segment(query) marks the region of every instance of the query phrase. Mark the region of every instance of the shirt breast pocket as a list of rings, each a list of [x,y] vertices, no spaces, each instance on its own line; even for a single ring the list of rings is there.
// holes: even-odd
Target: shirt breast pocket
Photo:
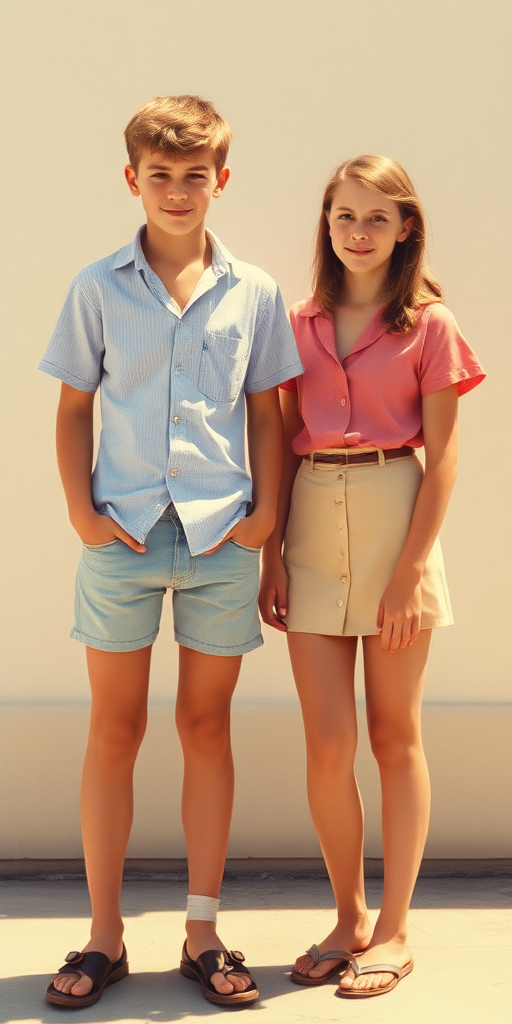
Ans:
[[[199,369],[198,382],[199,390],[207,397],[216,402],[233,402],[237,397],[244,381],[248,362],[249,342],[247,338],[206,330],[203,345]]]

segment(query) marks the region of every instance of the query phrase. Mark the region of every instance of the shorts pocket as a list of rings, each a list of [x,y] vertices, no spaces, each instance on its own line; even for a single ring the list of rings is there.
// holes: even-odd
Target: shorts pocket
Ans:
[[[249,547],[241,544],[235,540],[230,538],[230,543],[246,552],[259,554],[262,548]]]
[[[122,542],[120,538],[116,538],[108,542],[97,545],[92,545],[84,544],[84,547],[90,550],[100,550]]]
[[[199,390],[207,397],[218,402],[232,402],[237,398],[244,380],[248,363],[249,342],[247,338],[217,333],[206,329],[199,368],[198,383]]]

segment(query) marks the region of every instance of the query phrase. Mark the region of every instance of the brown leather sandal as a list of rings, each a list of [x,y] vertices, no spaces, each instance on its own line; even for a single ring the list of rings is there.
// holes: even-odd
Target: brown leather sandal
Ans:
[[[182,958],[180,964],[180,972],[187,978],[200,984],[204,997],[211,1002],[222,1006],[247,1005],[255,1002],[260,996],[255,982],[247,968],[243,966],[244,956],[240,951],[214,950],[208,950],[201,954],[194,960],[189,956],[185,940],[182,952]],[[252,980],[249,987],[243,991],[234,991],[228,994],[218,992],[210,980],[214,973],[219,973],[228,976],[230,972],[246,975]]]
[[[86,995],[76,996],[69,993],[65,994],[55,988],[52,981],[46,991],[46,1001],[55,1005],[70,1008],[81,1008],[89,1006],[99,1001],[106,987],[119,981],[128,975],[129,969],[126,949],[123,943],[122,954],[116,962],[112,962],[104,953],[93,951],[82,953],[75,951],[68,954],[64,965],[55,973],[75,976],[78,981],[82,975],[88,976],[93,982],[93,989]]]
[[[311,970],[324,960],[335,959],[339,962],[323,975],[318,977],[312,977],[308,974],[304,974],[295,969],[291,971],[290,980],[296,984],[310,986],[317,986],[322,984],[329,980],[335,975],[343,971],[348,967],[352,954],[345,950],[331,950],[321,954],[316,944],[305,952],[314,960]]]

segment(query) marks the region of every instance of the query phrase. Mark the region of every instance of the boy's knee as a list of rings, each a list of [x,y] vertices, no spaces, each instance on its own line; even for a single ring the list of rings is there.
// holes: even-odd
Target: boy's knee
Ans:
[[[138,721],[128,719],[105,723],[97,723],[91,727],[90,741],[94,746],[102,760],[114,762],[135,758],[145,733],[146,720]]]
[[[204,756],[214,758],[225,755],[230,746],[230,739],[229,716],[225,714],[214,714],[197,712],[188,714],[183,712],[176,715],[177,728],[183,748],[189,752],[196,752]]]

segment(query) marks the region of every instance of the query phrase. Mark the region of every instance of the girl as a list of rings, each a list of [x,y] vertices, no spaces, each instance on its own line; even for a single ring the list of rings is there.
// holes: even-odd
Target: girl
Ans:
[[[325,190],[314,261],[314,296],[293,306],[291,318],[305,373],[281,386],[287,452],[276,528],[264,547],[260,607],[265,622],[287,633],[290,655],[304,719],[308,760],[308,792],[310,807],[336,899],[338,919],[332,933],[296,961],[292,981],[315,986],[342,972],[337,995],[354,998],[379,995],[391,990],[414,966],[406,941],[407,914],[426,839],[429,813],[429,778],[421,741],[420,704],[432,628],[453,622],[438,535],[456,475],[457,399],[484,379],[483,370],[442,301],[441,289],[424,264],[424,218],[418,198],[405,170],[387,157],[363,156],[338,166]],[[363,875],[363,810],[353,767],[357,739],[354,672],[358,636],[362,636],[368,728],[381,779],[384,876],[383,904],[373,933],[366,910]],[[424,445],[425,470],[414,452]]]

